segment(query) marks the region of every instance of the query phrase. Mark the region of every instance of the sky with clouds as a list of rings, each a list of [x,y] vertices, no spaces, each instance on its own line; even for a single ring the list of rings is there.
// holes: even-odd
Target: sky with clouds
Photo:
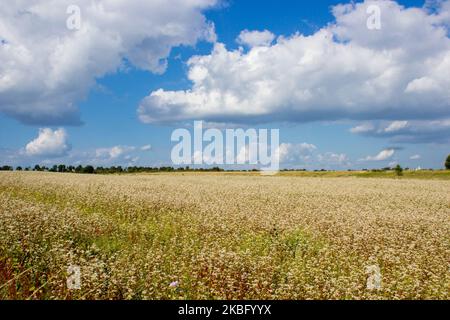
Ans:
[[[450,0],[356,1],[352,2],[328,0],[311,1],[159,0],[144,1],[124,0],[19,0],[0,6],[0,163],[11,165],[57,164],[130,165],[156,166],[171,165],[171,132],[178,127],[192,129],[193,120],[205,120],[208,127],[227,128],[280,128],[280,158],[284,168],[329,169],[377,168],[399,164],[409,167],[441,168],[450,148]],[[379,28],[369,28],[373,4],[379,9]],[[79,14],[79,25],[73,29],[73,15]]]

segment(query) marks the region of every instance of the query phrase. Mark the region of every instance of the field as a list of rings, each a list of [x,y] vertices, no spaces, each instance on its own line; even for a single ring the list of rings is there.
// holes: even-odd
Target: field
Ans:
[[[85,175],[33,172],[0,172],[0,299],[450,299],[450,182],[443,173],[432,179],[419,175],[417,179],[386,177],[363,178],[355,174],[319,174],[283,173],[279,176],[263,177],[257,174],[183,173],[135,175]],[[71,277],[69,266],[80,266],[81,288],[68,290],[67,277]]]

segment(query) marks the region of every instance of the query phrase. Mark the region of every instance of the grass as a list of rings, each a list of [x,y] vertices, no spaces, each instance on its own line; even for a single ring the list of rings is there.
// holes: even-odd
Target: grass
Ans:
[[[280,171],[276,176],[293,177],[311,177],[334,178],[354,177],[361,178],[377,178],[400,179],[410,179],[441,180],[450,180],[450,170],[425,170],[404,170],[402,176],[397,176],[394,170],[390,170],[382,171],[384,170],[350,171]],[[174,175],[187,176],[191,175],[220,176],[260,176],[260,173],[256,171],[234,171],[212,172],[204,172],[198,171],[194,172],[184,171],[176,171],[169,173],[164,172],[142,173],[129,173],[117,174],[120,175],[134,175],[138,176],[149,175]]]
[[[280,175],[285,176],[308,177],[322,177],[326,178],[337,177],[347,177],[370,178],[380,178],[403,179],[428,179],[450,180],[450,170],[417,170],[419,171],[409,170],[403,171],[403,175],[399,177],[392,169],[387,171],[336,171],[316,172],[306,171],[308,172],[300,171],[291,171],[281,172]]]
[[[274,177],[262,177],[257,174],[217,173],[184,173],[129,175],[87,175],[29,172],[0,172],[0,298],[5,299],[331,299],[448,299],[449,277],[450,183],[439,174],[431,179],[409,179],[408,173],[398,179],[357,179],[330,172],[309,176],[302,172],[284,172]],[[368,290],[366,268],[372,264],[381,268],[383,287],[379,290]],[[67,269],[71,265],[80,265],[82,290],[69,290],[66,285]],[[175,281],[180,284],[176,287],[168,286]]]

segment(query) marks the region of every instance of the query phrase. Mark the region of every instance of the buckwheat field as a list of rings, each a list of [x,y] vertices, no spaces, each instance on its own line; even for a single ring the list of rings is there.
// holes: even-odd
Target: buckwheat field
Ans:
[[[132,175],[86,175],[27,172],[1,172],[0,177],[0,299],[449,299],[450,277],[450,180],[388,179],[384,178],[267,176],[218,173],[187,173]],[[78,276],[75,287],[71,287],[74,276]]]

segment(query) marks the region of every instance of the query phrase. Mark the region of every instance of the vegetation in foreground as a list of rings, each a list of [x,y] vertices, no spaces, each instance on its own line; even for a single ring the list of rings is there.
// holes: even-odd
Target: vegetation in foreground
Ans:
[[[377,299],[449,299],[450,213],[450,182],[442,180],[326,178],[298,178],[294,176],[261,177],[257,175],[219,174],[93,175],[61,174],[38,172],[1,172],[0,178],[0,299]],[[79,266],[81,271],[81,290],[67,289],[68,266]],[[371,266],[380,269],[381,287],[371,290],[367,289],[368,271]]]
[[[29,167],[23,168],[19,166],[15,168],[15,171],[29,171],[48,172],[90,174],[141,174],[146,173],[150,174],[167,173],[212,173],[210,172],[225,174],[250,174],[259,175],[260,173],[257,169],[241,170],[225,170],[219,167],[198,168],[188,167],[179,167],[175,168],[170,166],[156,167],[138,167],[134,166],[128,167],[115,166],[109,167],[94,167],[90,165],[85,166],[79,165],[78,166],[64,165],[61,164],[50,167],[35,165],[33,168]],[[303,169],[284,169],[279,172],[279,175],[288,176],[317,177],[356,177],[379,178],[398,178],[402,177],[406,178],[425,179],[439,179],[450,180],[450,168],[448,170],[422,169],[419,170],[407,168],[403,168],[399,165],[393,168],[388,167],[379,169],[372,169],[340,171],[328,170],[323,169],[310,171]],[[0,171],[14,171],[13,166],[0,166]],[[445,165],[450,167],[450,155]]]

